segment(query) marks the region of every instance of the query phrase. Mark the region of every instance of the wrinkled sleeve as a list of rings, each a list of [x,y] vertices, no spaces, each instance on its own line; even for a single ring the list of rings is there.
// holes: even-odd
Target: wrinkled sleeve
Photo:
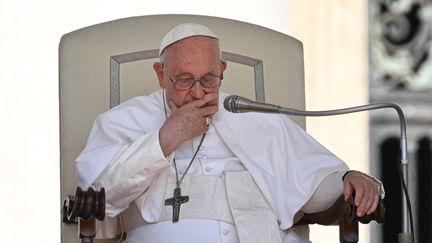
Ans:
[[[312,196],[302,208],[302,211],[306,213],[312,213],[321,212],[330,208],[333,204],[343,193],[343,175],[348,171],[339,171],[330,174],[323,180],[315,191]],[[385,196],[384,188],[382,182],[374,177],[361,172],[359,172],[374,180],[379,186],[379,195],[382,200]]]
[[[118,214],[128,207],[131,202],[144,193],[149,186],[153,178],[163,170],[169,167],[169,163],[164,156],[159,144],[158,129],[150,132],[146,132],[133,122],[122,120],[123,118],[116,120],[110,120],[111,115],[102,114],[97,119],[94,124],[87,143],[86,147],[77,159],[78,180],[78,184],[82,187],[86,188],[92,186],[105,188],[106,198],[106,212],[108,216],[114,216]]]
[[[325,177],[306,204],[303,206],[302,210],[306,213],[314,213],[323,211],[329,208],[339,197],[343,192],[343,185],[342,176],[347,171],[337,171],[339,172],[334,172]]]

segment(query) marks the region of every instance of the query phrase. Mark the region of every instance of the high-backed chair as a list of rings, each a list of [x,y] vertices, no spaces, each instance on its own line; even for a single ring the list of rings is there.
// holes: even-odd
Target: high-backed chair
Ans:
[[[228,60],[228,68],[224,75],[222,90],[260,101],[265,101],[304,110],[305,105],[303,55],[301,42],[285,34],[255,25],[237,21],[213,17],[185,15],[158,15],[127,18],[87,27],[64,35],[61,40],[59,49],[60,77],[61,163],[61,195],[74,194],[76,189],[76,178],[75,159],[84,147],[93,122],[97,115],[134,96],[146,95],[159,88],[156,76],[152,69],[152,65],[157,59],[160,42],[166,32],[179,23],[195,22],[208,26],[220,37],[224,60]],[[62,230],[62,242],[78,242],[77,226],[64,224]],[[304,128],[306,119],[297,117],[294,121]],[[116,222],[116,219],[106,219],[110,221]]]

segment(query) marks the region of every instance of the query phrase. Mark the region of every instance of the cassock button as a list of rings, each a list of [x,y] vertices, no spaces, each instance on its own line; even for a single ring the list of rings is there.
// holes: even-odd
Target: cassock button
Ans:
[[[227,235],[231,232],[227,229],[224,229],[223,232],[224,235]]]
[[[207,167],[205,169],[206,172],[211,172],[213,168]]]

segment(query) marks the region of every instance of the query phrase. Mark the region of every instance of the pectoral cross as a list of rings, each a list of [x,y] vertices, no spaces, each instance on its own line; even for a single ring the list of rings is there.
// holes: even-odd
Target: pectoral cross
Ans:
[[[178,222],[179,219],[180,209],[181,204],[185,203],[189,201],[189,196],[181,196],[181,191],[180,187],[176,187],[174,190],[174,192],[173,197],[165,200],[165,205],[172,205],[173,209],[173,217],[172,221],[174,222]]]

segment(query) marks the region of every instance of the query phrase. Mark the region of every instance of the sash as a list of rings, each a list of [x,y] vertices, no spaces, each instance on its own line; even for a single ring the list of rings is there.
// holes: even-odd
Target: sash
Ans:
[[[182,195],[189,195],[189,201],[181,205],[180,212],[180,220],[185,219],[200,219],[217,220],[226,222],[235,225],[241,243],[266,243],[270,242],[274,243],[281,242],[281,232],[278,225],[276,215],[261,192],[248,171],[225,171],[223,175],[218,177],[214,176],[194,175],[186,176],[181,185]],[[125,228],[127,232],[144,226],[149,223],[144,221],[138,208],[134,202],[123,214],[124,218]],[[160,221],[165,221],[172,220],[172,206],[161,206]],[[175,186],[175,179],[170,177],[168,181],[164,200],[172,197]]]

